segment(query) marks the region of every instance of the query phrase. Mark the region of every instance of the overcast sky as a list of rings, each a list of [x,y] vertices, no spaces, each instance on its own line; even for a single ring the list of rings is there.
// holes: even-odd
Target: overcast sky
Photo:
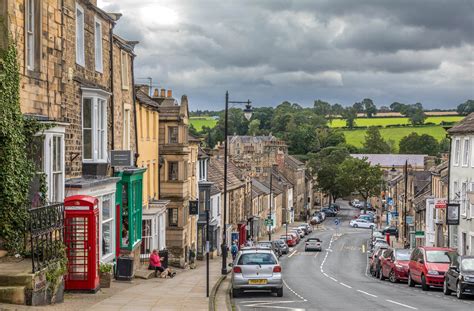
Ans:
[[[316,98],[346,106],[367,97],[372,98],[377,106],[388,105],[395,101],[410,103],[420,102],[427,108],[449,108],[474,97],[474,0],[231,0],[99,0],[99,6],[108,12],[119,12],[123,14],[116,27],[116,33],[129,40],[138,40],[135,76],[138,82],[147,82],[137,78],[152,77],[154,85],[173,90],[175,98],[187,93],[191,109],[223,109],[225,91],[229,89],[231,100],[252,100],[255,106],[275,106],[286,100],[310,107]]]

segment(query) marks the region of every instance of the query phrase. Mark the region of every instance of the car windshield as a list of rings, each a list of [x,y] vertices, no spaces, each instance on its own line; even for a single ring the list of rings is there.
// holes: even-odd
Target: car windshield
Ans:
[[[461,263],[461,269],[464,271],[474,271],[474,258],[465,258],[467,259],[463,259]]]
[[[437,251],[431,250],[433,251],[427,251],[426,254],[427,258],[427,262],[434,263],[449,263],[452,261],[446,251],[442,250],[435,250]]]
[[[396,260],[406,261],[410,260],[410,258],[411,252],[408,250],[398,250],[400,251],[396,251]]]
[[[320,239],[318,238],[310,238],[306,240],[309,241],[313,241],[320,242]]]
[[[272,265],[276,264],[276,261],[273,255],[269,253],[247,253],[249,254],[244,254],[239,258],[238,265]]]

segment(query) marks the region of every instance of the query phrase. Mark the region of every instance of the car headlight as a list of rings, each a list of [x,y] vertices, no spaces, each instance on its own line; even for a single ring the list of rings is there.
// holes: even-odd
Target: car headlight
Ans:
[[[464,277],[464,281],[470,282],[474,282],[474,276],[464,276],[463,279]]]
[[[439,272],[435,270],[428,270],[428,274],[431,275],[439,275]]]

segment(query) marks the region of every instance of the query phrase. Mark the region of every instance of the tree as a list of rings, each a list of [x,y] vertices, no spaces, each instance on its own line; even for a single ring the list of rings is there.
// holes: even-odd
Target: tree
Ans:
[[[360,194],[366,202],[370,197],[379,195],[382,189],[383,183],[383,171],[379,165],[373,166],[368,162],[366,158],[362,159],[348,157],[340,166],[340,170],[338,175],[336,178],[336,182],[347,188],[352,189]],[[367,204],[365,204],[364,209],[366,208]]]
[[[442,139],[439,144],[439,149],[440,153],[449,153],[450,147],[450,140],[446,137]]]
[[[350,128],[351,129],[353,129],[355,125],[355,120],[357,117],[357,112],[356,108],[352,107],[346,107],[342,112],[342,118],[346,120],[346,126]]]
[[[271,107],[256,107],[258,108],[254,108],[253,113],[252,119],[258,119],[260,122],[260,130],[266,134],[268,134],[271,130],[271,124],[274,112],[274,109]]]
[[[467,115],[473,112],[474,112],[474,100],[471,99],[457,106],[457,110],[458,114],[463,115]]]
[[[364,147],[364,152],[372,154],[377,154],[390,153],[390,146],[382,137],[378,128],[376,127],[369,127],[367,131],[366,132],[365,141],[363,145]]]
[[[403,154],[427,154],[431,156],[435,156],[439,154],[440,149],[440,145],[436,139],[432,135],[424,134],[420,135],[413,131],[412,133],[402,138],[399,143],[399,152]]]
[[[420,125],[424,124],[425,118],[426,120],[426,116],[423,110],[415,108],[415,109],[409,111],[406,115],[409,119],[413,126],[414,125]]]
[[[341,116],[344,109],[345,108],[341,105],[337,103],[333,104],[331,108],[332,114],[333,115],[337,116],[337,115]]]
[[[310,154],[308,165],[310,172],[316,176],[316,187],[322,191],[330,195],[333,201],[351,193],[352,189],[346,187],[345,185],[338,182],[336,177],[340,174],[341,163],[350,156],[346,148],[332,147],[328,147],[315,154]]]
[[[325,117],[329,114],[331,113],[331,106],[329,103],[318,99],[314,101],[313,111],[318,115]]]
[[[377,112],[377,109],[375,105],[371,99],[367,98],[364,98],[362,102],[364,109],[365,112],[368,118],[372,118]]]
[[[357,102],[353,104],[353,107],[356,111],[356,113],[360,113],[364,112],[364,107],[363,103],[359,102]]]
[[[332,129],[332,128],[325,127],[323,128],[319,128],[316,130],[320,148],[334,147],[346,143],[346,140],[344,135],[342,131]]]
[[[386,106],[382,106],[377,110],[380,112],[390,112],[390,108]]]
[[[257,136],[260,130],[260,120],[258,119],[253,119],[249,124],[249,131],[248,129],[249,134],[253,136]]]

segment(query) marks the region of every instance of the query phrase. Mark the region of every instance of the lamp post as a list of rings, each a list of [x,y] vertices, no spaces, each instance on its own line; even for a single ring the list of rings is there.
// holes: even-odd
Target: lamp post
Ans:
[[[223,234],[222,232],[223,239],[221,247],[222,253],[222,263],[221,272],[223,276],[227,274],[227,225],[227,178],[228,173],[227,169],[228,155],[228,109],[229,103],[234,104],[245,104],[244,115],[247,120],[250,120],[252,113],[252,109],[250,100],[244,101],[230,101],[228,91],[226,91],[225,100],[225,109],[224,132],[224,140],[225,138],[224,147],[224,201]]]

